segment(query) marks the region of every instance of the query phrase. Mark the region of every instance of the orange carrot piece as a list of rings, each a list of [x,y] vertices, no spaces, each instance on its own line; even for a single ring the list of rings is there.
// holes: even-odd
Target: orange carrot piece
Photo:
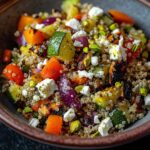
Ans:
[[[24,76],[24,75],[22,71],[19,66],[12,64],[8,64],[4,69],[2,74],[8,79],[14,81],[16,84],[21,85],[23,84]]]
[[[26,16],[25,15],[21,16],[21,17],[19,21],[18,28],[18,29],[20,32],[24,32],[23,31],[25,27],[26,26],[32,24],[41,23],[42,21],[42,19],[38,18],[34,18],[30,16]]]
[[[59,78],[62,72],[63,68],[59,61],[56,59],[58,58],[52,57],[47,63],[44,67],[41,72],[41,76],[43,79],[50,78],[56,80]]]
[[[45,37],[43,33],[39,31],[34,31],[34,29],[28,28],[30,29],[26,29],[23,33],[24,36],[26,41],[28,41],[26,42],[32,45],[35,45],[42,44],[45,39]]]
[[[62,130],[63,120],[61,116],[55,115],[49,115],[49,116],[46,122],[46,126],[44,130],[46,132],[50,134],[58,135],[61,134]]]
[[[134,24],[135,22],[133,18],[122,12],[118,10],[112,9],[111,9],[108,11],[111,16],[113,17],[115,21],[119,23],[123,23]]]
[[[6,49],[5,51],[4,49],[3,58],[3,62],[7,63],[11,62],[12,51],[8,49]]]

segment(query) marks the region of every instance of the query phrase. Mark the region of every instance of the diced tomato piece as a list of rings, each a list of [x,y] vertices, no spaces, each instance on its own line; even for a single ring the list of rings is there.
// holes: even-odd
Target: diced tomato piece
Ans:
[[[23,72],[22,71],[19,66],[18,66],[14,64],[10,64],[8,65],[4,68],[4,69],[2,74],[8,79],[14,81],[16,84],[21,85],[23,84],[24,76]]]

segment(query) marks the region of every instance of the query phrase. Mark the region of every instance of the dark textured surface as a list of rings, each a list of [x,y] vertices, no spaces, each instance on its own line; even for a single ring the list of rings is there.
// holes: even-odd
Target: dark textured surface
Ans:
[[[0,123],[0,150],[66,150],[64,149],[58,148],[36,142],[35,142],[24,137],[18,134],[5,126]],[[146,148],[147,150],[150,149],[150,143],[149,145],[150,140],[150,136],[146,137],[133,143],[118,147],[115,148],[115,150],[124,150],[128,148],[132,149],[136,149],[140,147],[143,149],[145,149]],[[113,149],[108,149],[111,150]]]

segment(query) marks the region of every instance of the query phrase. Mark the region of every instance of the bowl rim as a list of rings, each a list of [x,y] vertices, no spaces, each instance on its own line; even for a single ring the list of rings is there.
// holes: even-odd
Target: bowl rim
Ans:
[[[0,121],[17,132],[35,141],[38,141],[43,143],[50,144],[56,146],[76,148],[87,148],[89,149],[94,147],[95,148],[105,148],[124,144],[133,141],[150,134],[150,121],[147,122],[143,124],[138,127],[131,129],[127,131],[114,134],[104,137],[100,137],[92,139],[90,138],[82,138],[73,136],[53,135],[48,134],[43,131],[43,130],[35,128],[32,127],[27,124],[11,114],[4,106],[3,108],[1,104],[0,107]]]

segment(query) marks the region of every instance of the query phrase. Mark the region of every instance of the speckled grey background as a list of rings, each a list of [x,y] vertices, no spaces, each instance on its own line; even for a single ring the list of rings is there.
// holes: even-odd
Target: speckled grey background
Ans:
[[[91,0],[92,3],[98,3],[102,4],[100,6],[106,10],[110,8],[112,8],[112,2],[114,2],[113,8],[116,9],[122,10],[135,18],[135,19],[138,23],[138,25],[144,29],[149,37],[150,35],[150,30],[149,26],[150,22],[150,8],[147,7],[142,4],[138,3],[134,4],[136,3],[134,2],[138,0]],[[55,148],[48,145],[41,144],[28,139],[16,133],[10,129],[6,127],[0,123],[0,150],[59,150],[59,148]],[[114,149],[118,150],[121,149],[134,148],[132,149],[139,147],[150,149],[150,136],[149,136],[131,144],[122,146]],[[35,2],[33,8],[35,5],[39,5],[36,9],[37,13],[40,10],[50,10],[51,6],[46,5],[46,9],[44,3],[49,0],[23,0],[26,1],[26,2],[22,11],[25,11],[28,7],[33,1]],[[11,31],[9,32],[12,36],[13,29],[16,28],[14,24],[11,29],[9,28],[1,28],[0,30],[4,30],[4,36],[6,32],[7,34],[6,38],[8,39],[8,31]],[[5,22],[1,22],[1,24],[11,24],[9,17]],[[1,48],[4,47],[6,48],[6,43],[1,43]],[[16,15],[14,12],[13,14],[14,17],[12,19],[16,20]],[[145,21],[146,22],[141,22],[141,16]],[[62,0],[54,0],[54,2],[59,2]],[[54,3],[55,7],[56,7],[60,6],[55,3]],[[29,12],[33,12],[32,6]],[[1,15],[2,19],[6,18],[3,15],[3,17]],[[132,11],[133,8],[137,10],[136,11]],[[84,2],[87,0],[81,0]],[[3,1],[5,0],[0,0],[0,2]],[[117,5],[114,4],[117,3]],[[143,5],[143,7],[140,6]],[[108,2],[109,2],[111,3],[107,3]]]

